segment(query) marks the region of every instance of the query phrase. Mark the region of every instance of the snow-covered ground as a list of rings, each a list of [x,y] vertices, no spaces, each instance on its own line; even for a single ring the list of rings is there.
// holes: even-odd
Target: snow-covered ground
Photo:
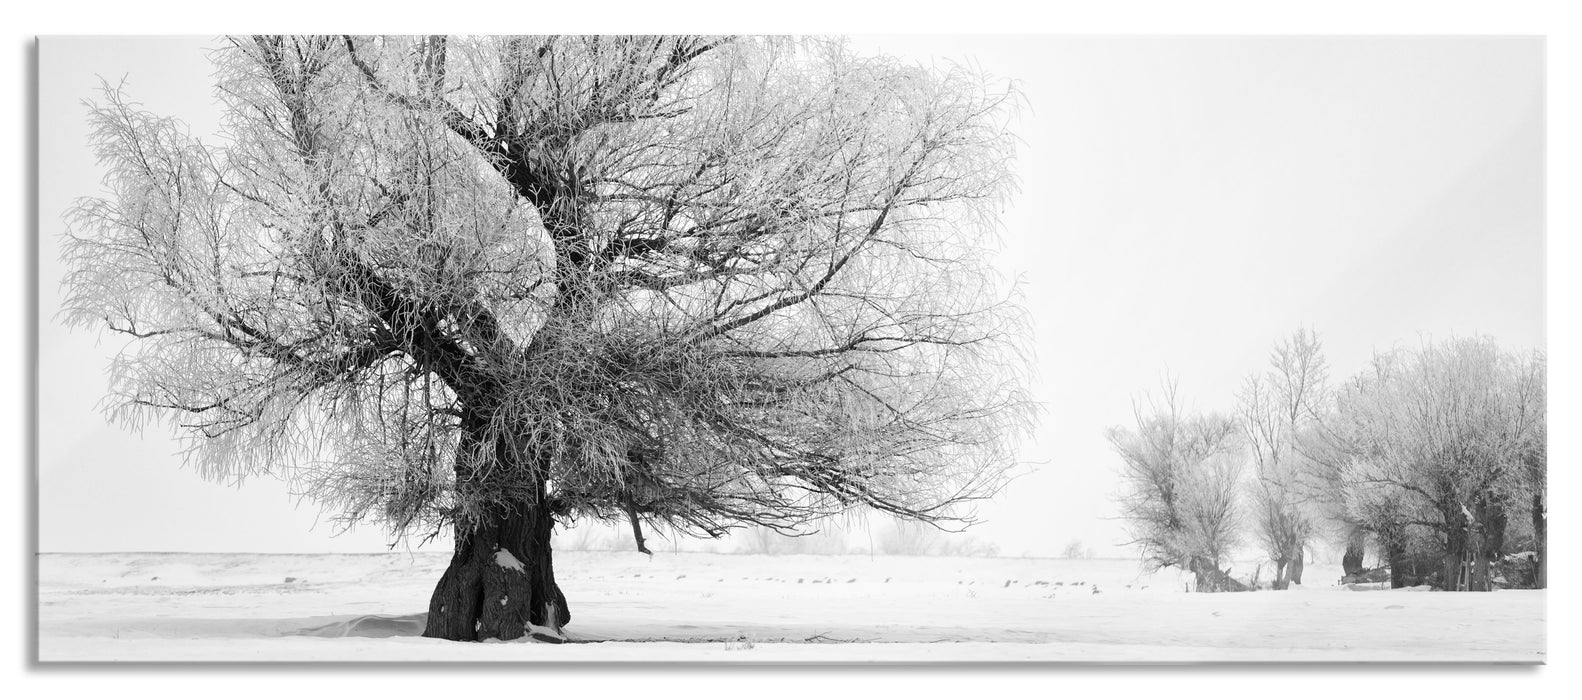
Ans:
[[[586,644],[461,644],[421,638],[421,614],[448,555],[442,553],[343,555],[205,554],[44,554],[39,557],[38,649],[40,661],[386,661],[405,660],[821,662],[1046,661],[1104,662],[1285,661],[1467,661],[1535,663],[1545,661],[1545,594],[1541,590],[1451,594],[1421,591],[1353,590],[1336,586],[1337,566],[1309,565],[1302,589],[1234,594],[1184,593],[1185,577],[1170,571],[1145,576],[1134,561],[1098,560],[726,555],[693,553],[557,552],[556,571],[574,613],[567,635]]]

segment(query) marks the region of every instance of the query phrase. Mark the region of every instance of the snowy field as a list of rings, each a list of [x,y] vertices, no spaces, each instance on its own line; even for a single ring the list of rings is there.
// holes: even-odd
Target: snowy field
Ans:
[[[429,593],[448,559],[445,553],[340,555],[206,554],[45,554],[39,556],[38,631],[39,661],[500,661],[567,662],[649,661],[854,663],[964,661],[1154,662],[1249,661],[1457,661],[1542,663],[1546,653],[1544,592],[1448,593],[1350,589],[1336,585],[1338,566],[1309,565],[1302,589],[1234,594],[1188,594],[1174,571],[1145,576],[1134,561],[661,553],[649,557],[635,552],[558,552],[555,569],[574,613],[566,632],[576,644],[460,644],[419,637]]]

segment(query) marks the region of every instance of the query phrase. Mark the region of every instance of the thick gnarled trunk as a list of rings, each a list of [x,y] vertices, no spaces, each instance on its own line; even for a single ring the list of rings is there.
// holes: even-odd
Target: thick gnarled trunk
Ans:
[[[553,518],[545,508],[521,504],[468,532],[458,527],[455,554],[432,595],[424,636],[458,641],[513,640],[529,634],[544,641],[561,641],[561,628],[571,620],[569,610],[554,577],[550,541]]]
[[[554,577],[551,537],[555,521],[544,482],[529,482],[522,499],[491,507],[476,519],[456,522],[454,555],[431,596],[424,636],[457,641],[512,640],[531,635],[543,641],[564,641],[561,628],[570,621],[569,609]],[[512,445],[488,433],[475,412],[464,424],[455,464],[458,488],[499,473],[536,474]],[[479,470],[478,460],[492,460],[491,469]]]

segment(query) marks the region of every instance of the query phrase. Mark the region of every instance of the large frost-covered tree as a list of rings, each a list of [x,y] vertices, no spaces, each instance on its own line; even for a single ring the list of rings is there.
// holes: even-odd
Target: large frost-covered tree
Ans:
[[[164,419],[191,442],[187,459],[206,475],[226,478],[280,470],[351,521],[382,520],[398,534],[453,533],[456,550],[431,599],[426,635],[457,640],[558,634],[571,617],[552,570],[551,527],[576,517],[629,520],[640,550],[644,523],[714,537],[741,523],[785,528],[858,506],[929,522],[971,518],[970,504],[1002,486],[1015,434],[1028,417],[1014,345],[1022,320],[991,274],[984,245],[1009,181],[1008,95],[967,70],[927,70],[889,59],[856,57],[840,41],[767,38],[577,37],[410,38],[271,36],[233,39],[215,55],[225,116],[221,141],[201,144],[177,120],[144,112],[113,88],[92,112],[110,195],[82,201],[72,215],[66,319],[131,339],[112,369],[112,415],[132,426]]]

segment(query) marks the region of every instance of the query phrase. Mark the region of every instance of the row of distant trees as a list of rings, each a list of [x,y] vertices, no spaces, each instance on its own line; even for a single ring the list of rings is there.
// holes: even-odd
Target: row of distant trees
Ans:
[[[1429,583],[1447,590],[1490,590],[1494,585],[1546,587],[1546,357],[1543,352],[1512,353],[1486,338],[1459,338],[1377,354],[1366,370],[1332,382],[1318,336],[1303,329],[1275,346],[1265,369],[1246,377],[1232,412],[1196,412],[1186,409],[1174,381],[1166,381],[1161,394],[1138,401],[1133,426],[1112,428],[1108,436],[1123,463],[1122,512],[1146,561],[1156,567],[1175,566],[1194,573],[1199,591],[1245,590],[1225,567],[1233,553],[1246,546],[1255,546],[1272,562],[1276,590],[1301,581],[1306,554],[1323,539],[1346,547],[1343,565],[1348,576],[1364,576],[1364,553],[1371,547],[1386,564],[1392,587]],[[1515,570],[1502,581],[1496,567],[1505,555],[1525,551],[1532,566]]]

